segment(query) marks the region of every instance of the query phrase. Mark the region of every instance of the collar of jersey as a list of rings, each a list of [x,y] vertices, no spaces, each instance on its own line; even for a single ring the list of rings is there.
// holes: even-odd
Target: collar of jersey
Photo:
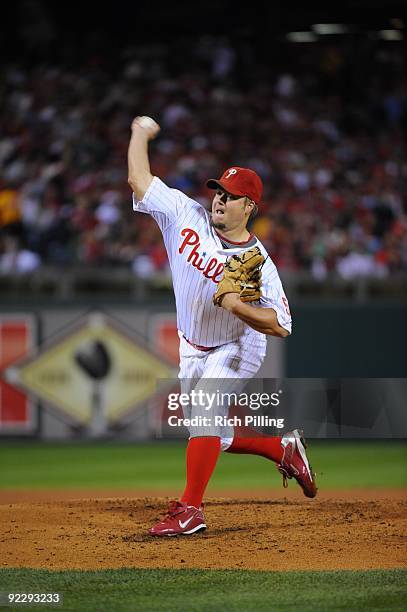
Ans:
[[[247,245],[254,238],[254,234],[250,233],[249,238],[245,241],[238,242],[230,240],[223,236],[215,229],[215,231],[217,235],[223,243],[230,244],[234,246],[240,246]]]

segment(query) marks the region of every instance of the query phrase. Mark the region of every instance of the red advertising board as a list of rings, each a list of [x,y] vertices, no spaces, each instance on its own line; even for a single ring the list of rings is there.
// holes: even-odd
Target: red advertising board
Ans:
[[[175,314],[159,314],[151,317],[151,321],[150,334],[152,345],[159,353],[167,358],[172,364],[177,365],[179,364],[179,339]]]
[[[36,427],[36,412],[32,400],[23,392],[8,381],[7,371],[21,360],[27,357],[36,344],[34,317],[30,315],[13,315],[1,314],[0,319],[0,434],[31,433]]]

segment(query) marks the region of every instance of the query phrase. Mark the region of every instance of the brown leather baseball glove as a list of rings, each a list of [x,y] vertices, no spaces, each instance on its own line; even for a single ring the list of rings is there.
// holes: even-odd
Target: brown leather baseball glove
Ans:
[[[251,302],[259,300],[261,296],[261,268],[264,263],[265,259],[260,250],[257,246],[252,248],[239,255],[234,255],[228,258],[225,262],[223,276],[218,284],[216,292],[213,297],[213,304],[220,306],[224,295],[228,293],[239,293],[241,301],[246,302]]]

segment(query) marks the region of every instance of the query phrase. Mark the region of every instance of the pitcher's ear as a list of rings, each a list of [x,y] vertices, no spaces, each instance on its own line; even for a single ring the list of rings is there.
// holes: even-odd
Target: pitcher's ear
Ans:
[[[256,208],[257,210],[257,206],[254,201],[249,198],[246,195],[246,202],[250,204],[251,206],[251,214]]]

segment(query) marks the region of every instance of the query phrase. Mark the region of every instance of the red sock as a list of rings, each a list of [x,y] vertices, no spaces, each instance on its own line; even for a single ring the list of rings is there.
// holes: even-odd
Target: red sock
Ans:
[[[206,487],[215,468],[220,452],[220,437],[198,437],[190,439],[187,448],[186,455],[187,481],[185,491],[180,501],[199,508],[200,507]]]
[[[235,453],[260,455],[276,462],[276,463],[280,463],[283,455],[283,449],[281,446],[281,438],[269,436],[260,436],[252,438],[242,437],[234,437],[231,445],[227,450],[227,452]]]

